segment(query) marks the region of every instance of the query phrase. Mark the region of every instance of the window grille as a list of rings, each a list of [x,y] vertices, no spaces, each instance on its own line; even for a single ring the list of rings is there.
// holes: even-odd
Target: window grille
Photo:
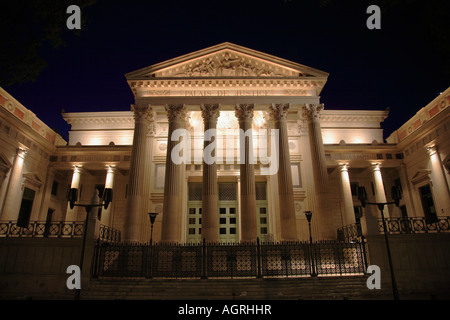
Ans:
[[[219,186],[219,200],[222,201],[235,201],[237,200],[237,196],[236,183],[220,183]]]
[[[189,198],[188,196],[189,201],[201,201],[202,199],[202,184],[200,183],[189,183],[188,186]]]
[[[255,185],[256,200],[267,200],[266,185],[266,183],[264,182],[257,182]]]

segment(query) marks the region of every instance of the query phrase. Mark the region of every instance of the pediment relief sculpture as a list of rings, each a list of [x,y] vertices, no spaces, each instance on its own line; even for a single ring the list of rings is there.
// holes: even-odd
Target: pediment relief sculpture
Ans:
[[[171,68],[155,73],[155,77],[276,77],[299,76],[299,72],[280,67],[272,64],[229,52],[228,50],[224,52],[215,54]]]

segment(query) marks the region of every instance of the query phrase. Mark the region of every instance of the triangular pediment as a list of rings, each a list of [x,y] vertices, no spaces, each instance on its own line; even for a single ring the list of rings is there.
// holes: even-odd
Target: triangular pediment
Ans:
[[[328,73],[254,50],[226,42],[221,44],[188,54],[126,74],[127,80],[144,80],[154,78],[225,78],[229,77],[238,78],[302,78],[306,77],[311,78],[328,78]]]
[[[30,173],[24,173],[23,176],[25,178],[25,182],[38,188],[43,184],[43,180],[42,179],[37,173],[33,172],[28,172]]]
[[[412,176],[411,181],[413,184],[417,184],[421,183],[425,181],[429,181],[430,179],[431,170],[427,169],[420,169]]]

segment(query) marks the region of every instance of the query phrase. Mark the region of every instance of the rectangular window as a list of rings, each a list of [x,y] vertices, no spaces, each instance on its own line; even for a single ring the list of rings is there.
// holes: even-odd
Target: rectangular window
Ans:
[[[359,183],[357,182],[351,182],[350,184],[351,190],[352,197],[353,196],[358,196],[358,191]]]
[[[29,223],[30,218],[34,199],[35,195],[35,191],[25,187],[24,190],[20,209],[18,218],[17,223],[18,226],[23,228],[27,228]]]
[[[300,163],[295,163],[291,164],[291,171],[292,177],[293,187],[300,188],[302,188],[302,181],[301,174]]]
[[[433,199],[430,186],[429,184],[419,188],[420,197],[425,217],[426,223],[429,224],[436,222],[437,222],[437,217],[436,210]]]
[[[51,195],[57,196],[58,184],[58,182],[57,181],[53,181],[51,191]]]

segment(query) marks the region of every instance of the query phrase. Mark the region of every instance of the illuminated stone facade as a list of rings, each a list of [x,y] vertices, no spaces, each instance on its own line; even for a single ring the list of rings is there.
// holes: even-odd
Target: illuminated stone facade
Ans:
[[[370,201],[387,199],[391,185],[401,185],[404,194],[399,207],[390,204],[384,214],[388,217],[426,217],[450,215],[449,194],[449,155],[450,151],[448,111],[450,88],[444,92],[394,133],[384,143],[381,124],[388,116],[388,111],[327,110],[320,100],[320,95],[329,75],[325,72],[229,43],[224,43],[129,73],[125,76],[136,99],[129,112],[104,112],[63,113],[63,118],[72,126],[67,143],[6,92],[0,90],[0,196],[1,220],[84,221],[85,209],[69,208],[65,197],[70,186],[79,190],[79,203],[89,203],[95,190],[102,187],[112,187],[113,201],[109,208],[101,213],[101,224],[121,230],[123,240],[148,242],[150,237],[149,212],[157,212],[153,237],[154,241],[197,242],[204,237],[210,241],[231,242],[261,240],[308,240],[309,234],[305,211],[313,211],[312,229],[313,239],[336,239],[338,227],[355,223],[362,209],[356,195],[357,186],[365,186]],[[169,139],[179,129],[185,129],[190,143],[190,156],[182,164],[174,163],[171,154],[180,142]],[[212,142],[203,140],[206,129],[216,129],[215,150],[216,161],[207,164],[201,154]],[[239,130],[253,129],[245,143],[240,145]],[[271,172],[270,156],[276,154],[277,172]],[[367,209],[363,221],[378,214]],[[256,161],[248,161],[251,151]]]

